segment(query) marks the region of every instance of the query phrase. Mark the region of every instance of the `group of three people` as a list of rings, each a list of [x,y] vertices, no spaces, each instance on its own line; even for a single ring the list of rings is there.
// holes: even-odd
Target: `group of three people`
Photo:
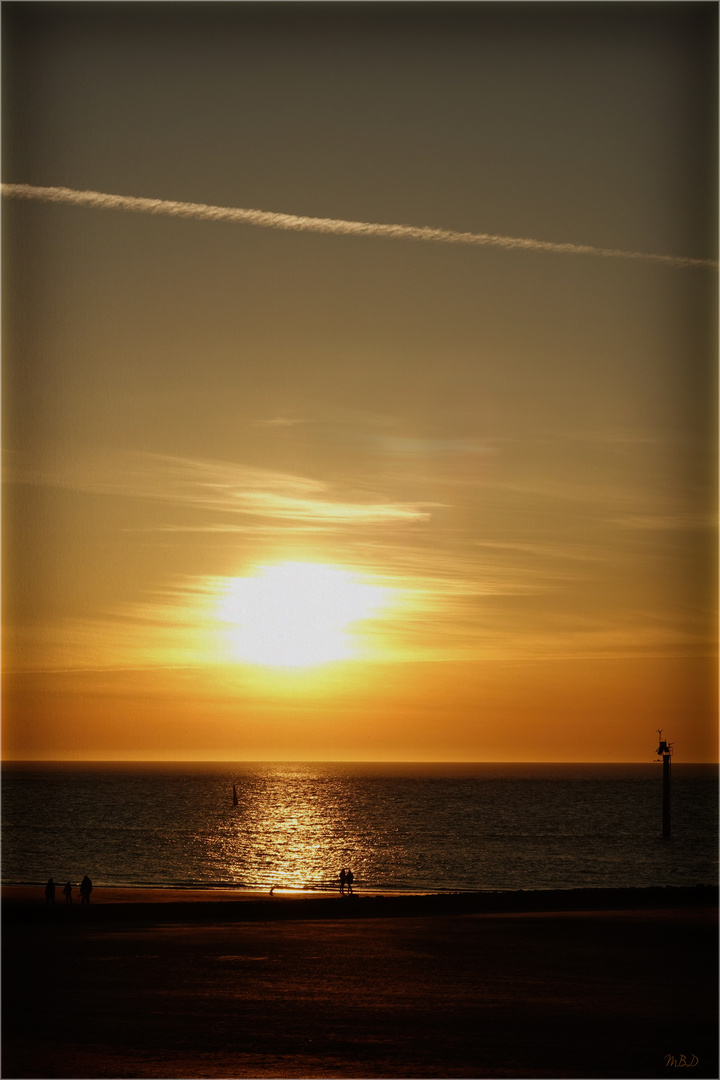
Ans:
[[[92,882],[88,875],[85,875],[80,885],[81,904],[90,904],[90,897],[93,887]],[[54,904],[56,887],[52,876],[46,885],[45,890],[46,903],[50,904]],[[67,903],[72,903],[72,884],[68,880],[62,889]]]

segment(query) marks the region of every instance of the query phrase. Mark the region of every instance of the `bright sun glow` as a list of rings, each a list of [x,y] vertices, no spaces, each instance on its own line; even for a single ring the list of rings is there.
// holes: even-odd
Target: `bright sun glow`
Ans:
[[[217,614],[228,626],[230,652],[234,659],[252,663],[280,667],[304,667],[353,658],[358,655],[357,647],[349,631],[353,624],[374,614],[391,603],[391,590],[363,583],[351,571],[333,566],[311,563],[288,562],[275,565],[260,567],[254,576],[230,579]]]

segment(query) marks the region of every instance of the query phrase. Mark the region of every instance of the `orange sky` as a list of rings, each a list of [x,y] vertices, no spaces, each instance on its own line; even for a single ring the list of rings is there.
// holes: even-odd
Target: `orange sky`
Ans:
[[[14,759],[647,761],[652,759],[661,727],[683,761],[716,760],[715,527],[716,271],[646,261],[295,231],[4,199],[4,755]],[[712,260],[716,180],[706,150],[716,139],[713,5],[499,6],[303,7],[5,4],[4,181],[375,223],[397,223]]]

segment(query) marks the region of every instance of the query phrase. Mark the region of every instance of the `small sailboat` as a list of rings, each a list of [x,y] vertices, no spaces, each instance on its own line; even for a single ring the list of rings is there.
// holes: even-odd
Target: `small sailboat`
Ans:
[[[236,786],[237,785],[233,784],[233,792],[232,805],[237,807],[238,803],[238,798]]]

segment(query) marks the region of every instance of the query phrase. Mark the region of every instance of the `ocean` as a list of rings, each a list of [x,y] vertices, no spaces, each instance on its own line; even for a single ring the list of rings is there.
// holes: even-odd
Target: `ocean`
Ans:
[[[246,763],[158,764],[11,763],[3,766],[3,884],[42,884],[52,875],[56,882],[78,882],[87,872],[97,887],[116,886],[337,889],[340,867],[353,868],[356,891],[406,892],[666,886],[716,884],[718,853],[718,772],[714,765],[673,764],[671,837],[662,839],[662,769],[660,765],[508,764]],[[237,788],[238,806],[232,804],[233,783]]]

